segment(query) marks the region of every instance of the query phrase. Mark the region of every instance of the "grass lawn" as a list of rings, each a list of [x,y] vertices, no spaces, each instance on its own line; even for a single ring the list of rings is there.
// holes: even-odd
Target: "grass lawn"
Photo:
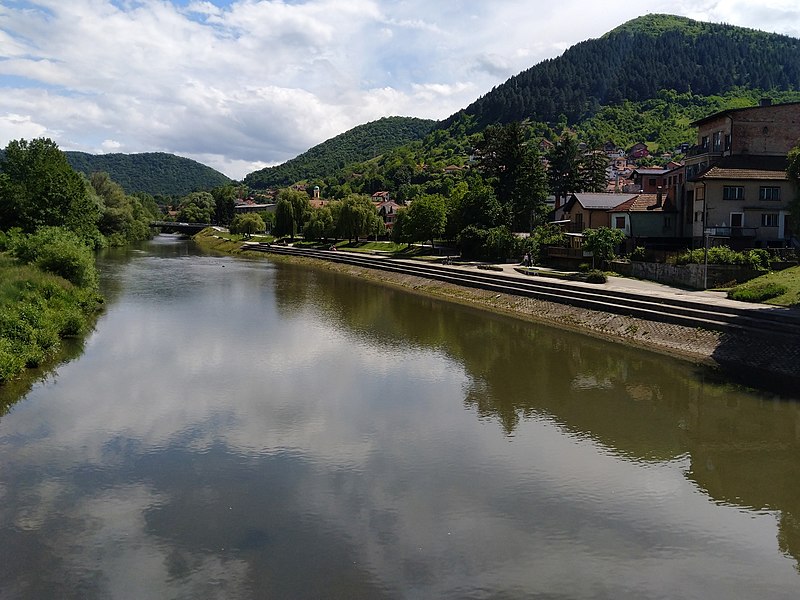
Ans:
[[[734,299],[783,306],[800,306],[800,265],[781,271],[771,272],[762,276],[739,285],[729,291],[728,296]]]

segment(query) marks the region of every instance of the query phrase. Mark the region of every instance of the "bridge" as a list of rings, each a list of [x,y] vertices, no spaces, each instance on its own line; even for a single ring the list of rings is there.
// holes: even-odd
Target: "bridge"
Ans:
[[[188,235],[195,235],[204,229],[213,226],[208,223],[192,223],[165,221],[150,221],[150,227],[159,228],[163,231],[169,233],[182,233]]]

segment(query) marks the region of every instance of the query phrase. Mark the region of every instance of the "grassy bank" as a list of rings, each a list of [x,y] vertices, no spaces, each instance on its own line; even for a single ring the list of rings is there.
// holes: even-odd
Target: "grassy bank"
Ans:
[[[761,302],[778,306],[800,306],[800,267],[793,267],[781,271],[771,272],[735,287],[729,293],[729,297],[737,300],[753,302]]]
[[[94,316],[103,301],[93,287],[81,288],[58,276],[41,270],[31,265],[20,265],[10,256],[0,252],[0,384],[12,379],[28,368],[37,367],[57,354],[62,338],[80,336],[88,330]]]

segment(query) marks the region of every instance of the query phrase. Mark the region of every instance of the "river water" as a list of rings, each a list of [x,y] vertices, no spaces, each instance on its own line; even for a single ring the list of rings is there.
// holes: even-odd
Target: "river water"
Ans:
[[[671,358],[497,316],[313,268],[204,255],[187,242],[163,235],[137,249],[109,253],[99,260],[108,307],[79,354],[30,387],[0,420],[0,599],[315,598],[796,599],[800,594],[800,407],[795,400],[755,393],[716,381],[711,373]]]

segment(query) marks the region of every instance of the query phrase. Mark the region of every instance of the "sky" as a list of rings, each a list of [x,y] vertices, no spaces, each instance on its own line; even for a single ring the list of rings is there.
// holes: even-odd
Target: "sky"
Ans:
[[[0,148],[13,139],[49,137],[63,150],[103,153],[169,152],[202,162],[237,180],[262,167],[279,164],[355,126],[387,116],[407,116],[444,119],[511,77],[579,42],[598,37],[626,21],[648,13],[677,14],[704,21],[727,23],[800,37],[800,4],[795,0],[619,0],[613,3],[586,0],[117,0],[0,0]]]

